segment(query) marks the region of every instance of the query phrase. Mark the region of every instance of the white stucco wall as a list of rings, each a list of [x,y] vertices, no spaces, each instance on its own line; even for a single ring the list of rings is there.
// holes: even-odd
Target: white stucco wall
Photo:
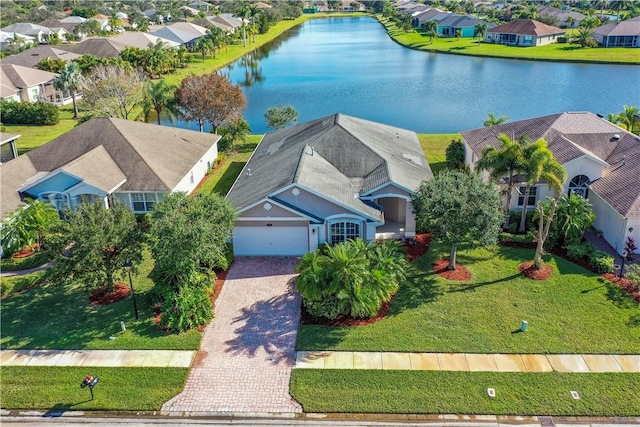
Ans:
[[[621,255],[627,231],[627,220],[615,210],[598,195],[594,192],[590,190],[589,197],[589,201],[593,207],[593,211],[596,215],[596,219],[594,223],[594,228],[598,230],[602,230],[604,239]]]
[[[185,176],[181,180],[177,186],[172,189],[173,192],[185,192],[189,194],[194,190],[201,180],[205,177],[206,173],[218,155],[218,145],[216,142],[199,160]]]

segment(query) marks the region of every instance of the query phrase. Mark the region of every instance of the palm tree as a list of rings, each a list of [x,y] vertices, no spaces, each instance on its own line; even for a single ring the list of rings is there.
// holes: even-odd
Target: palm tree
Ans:
[[[68,63],[58,76],[53,80],[53,84],[56,89],[62,91],[69,91],[72,97],[74,112],[74,119],[78,119],[78,109],[76,99],[76,92],[81,89],[80,79],[81,75],[79,65],[75,62],[72,61]]]
[[[623,105],[624,110],[618,114],[618,123],[624,124],[629,132],[633,133],[634,129],[634,123],[636,119],[640,114],[640,110],[637,106],[633,106]]]
[[[224,124],[218,128],[218,134],[222,136],[219,145],[220,151],[233,151],[235,143],[246,143],[251,133],[251,129],[249,124],[246,119],[240,118],[238,121]]]
[[[583,48],[588,47],[597,47],[598,43],[594,36],[594,30],[585,26],[578,27],[577,33],[574,33],[570,40],[570,44],[574,45],[578,45]]]
[[[581,22],[579,26],[579,28],[586,28],[593,29],[599,26],[600,26],[601,22],[599,18],[593,15],[589,15],[584,18]]]
[[[622,8],[626,8],[626,4],[627,2],[623,0],[614,0],[609,3],[609,9],[617,11],[617,22],[620,22],[620,15]]]
[[[481,157],[477,165],[478,170],[486,170],[490,172],[490,176],[492,180],[497,181],[506,176],[508,177],[506,194],[507,198],[506,202],[505,223],[504,228],[508,227],[510,214],[511,200],[514,184],[514,176],[519,173],[524,169],[524,160],[522,151],[523,145],[521,141],[512,141],[505,133],[498,134],[499,150],[490,145],[483,149]]]
[[[620,113],[616,114],[610,113],[607,116],[607,120],[612,123],[616,124],[620,124]]]
[[[202,53],[202,59],[204,63],[206,56],[207,53],[212,51],[213,47],[212,43],[210,39],[206,37],[202,37],[197,40],[197,41],[194,47],[194,48]]]
[[[427,37],[428,36],[430,39],[430,43],[433,43],[433,40],[439,36],[438,33],[438,25],[437,21],[431,20],[423,23],[421,27]]]
[[[216,58],[216,53],[223,48],[227,47],[226,39],[226,35],[222,29],[218,28],[212,28],[207,31],[207,38],[212,42],[214,58]]]
[[[481,22],[477,24],[476,24],[474,28],[473,38],[478,37],[478,45],[485,38],[488,30],[488,26],[485,22]]]
[[[243,40],[243,46],[246,47],[246,29],[248,21],[251,16],[251,8],[245,4],[241,4],[236,10],[234,14],[237,17],[242,20]]]
[[[565,20],[567,27],[572,28],[574,25],[576,21],[574,17],[572,16],[568,16]]]
[[[541,138],[535,142],[524,145],[522,151],[524,162],[524,167],[522,171],[525,181],[525,190],[519,229],[520,232],[524,232],[526,223],[527,203],[532,186],[538,182],[543,181],[553,190],[559,192],[567,178],[567,173],[563,166],[555,160],[553,153],[547,147],[547,142]]]
[[[161,125],[161,113],[165,111],[170,120],[175,116],[175,97],[174,95],[176,87],[167,83],[165,80],[159,80],[157,81],[149,81],[145,86],[145,93],[146,105],[154,109],[157,115],[157,123]]]
[[[55,225],[60,222],[60,217],[58,211],[54,208],[52,204],[38,200],[30,200],[26,210],[28,214],[27,225],[35,233],[39,250],[41,248],[46,232],[50,230]]]
[[[483,125],[486,127],[498,125],[504,123],[508,120],[508,117],[503,115],[504,116],[496,117],[493,113],[489,113],[488,116],[487,120],[483,121]]]

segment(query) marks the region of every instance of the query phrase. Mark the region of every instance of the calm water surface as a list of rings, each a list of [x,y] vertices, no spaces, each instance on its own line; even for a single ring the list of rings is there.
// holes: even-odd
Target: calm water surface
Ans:
[[[242,85],[248,101],[245,117],[249,122],[255,135],[267,132],[263,114],[269,107],[292,104],[299,113],[299,123],[339,112],[424,133],[452,133],[481,126],[488,113],[508,116],[511,121],[566,111],[588,111],[604,114],[621,111],[623,105],[640,105],[640,66],[575,64],[494,59],[421,52],[404,48],[391,41],[380,24],[373,17],[313,19],[285,34],[280,38],[222,70],[235,83]],[[196,124],[176,124],[197,129]]]

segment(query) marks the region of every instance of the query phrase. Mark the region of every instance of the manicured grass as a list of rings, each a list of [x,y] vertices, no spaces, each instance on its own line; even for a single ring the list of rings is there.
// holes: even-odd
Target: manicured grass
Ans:
[[[297,350],[388,351],[498,353],[547,353],[638,354],[640,331],[636,321],[640,316],[640,306],[616,286],[576,265],[559,257],[547,256],[544,261],[554,269],[553,277],[544,281],[536,281],[525,278],[518,271],[519,263],[533,260],[534,250],[501,247],[460,250],[458,260],[471,272],[472,280],[466,283],[449,282],[434,273],[431,267],[433,260],[447,256],[448,251],[440,245],[433,245],[428,253],[413,263],[409,279],[394,299],[388,316],[376,323],[363,327],[330,327],[314,325],[303,325],[299,328]],[[529,327],[526,333],[515,333],[523,320],[528,320]]]
[[[2,297],[23,291],[23,290],[37,286],[44,281],[47,274],[47,271],[39,271],[28,275],[9,277],[3,277],[0,281],[0,294]]]
[[[46,281],[46,272],[41,272],[14,278],[2,279],[3,295],[5,295],[5,281],[11,287],[28,287],[41,283],[36,287],[3,299],[0,320],[1,335],[0,345],[4,349],[198,349],[202,334],[195,330],[178,334],[163,331],[154,324],[153,319],[154,314],[150,298],[153,283],[148,276],[153,267],[153,262],[147,252],[138,275],[132,275],[139,313],[139,320],[135,320],[131,297],[106,306],[93,306],[88,299],[89,292],[79,283],[71,286],[64,286]],[[124,321],[127,331],[121,332],[120,321]],[[109,336],[116,336],[116,340],[109,340]],[[122,281],[128,284],[128,280],[123,277]]]
[[[218,166],[208,175],[203,183],[198,187],[197,192],[203,194],[217,193],[223,196],[225,196],[231,188],[237,177],[255,149],[263,135],[252,135],[247,143],[237,145],[234,152],[228,154],[222,164]]]
[[[38,252],[28,257],[20,258],[12,258],[0,259],[0,271],[6,272],[7,271],[18,271],[25,270],[33,268],[40,266],[44,264],[50,260],[50,256],[47,252],[41,251],[43,252]]]
[[[20,134],[21,136],[17,141],[18,154],[23,154],[28,151],[46,143],[74,128],[78,122],[73,119],[73,106],[67,106],[59,108],[60,116],[60,120],[57,125],[43,126],[2,124],[5,132],[15,134]]]
[[[2,368],[1,386],[2,390],[2,407],[6,409],[55,410],[100,410],[155,411],[160,409],[162,404],[182,391],[189,371],[187,368],[147,368],[67,367],[13,367],[7,366]],[[94,400],[91,400],[90,390],[79,386],[86,375],[96,376],[100,378],[98,385],[94,388]]]
[[[625,64],[640,64],[640,58],[637,48],[582,48],[569,44],[561,44],[557,43],[543,46],[529,47],[523,47],[486,43],[481,43],[471,38],[439,38],[430,43],[429,37],[425,36],[422,31],[415,31],[407,34],[380,16],[379,21],[387,28],[389,36],[398,43],[409,48],[426,51],[475,56],[535,60],[542,60],[568,62],[614,63]]]
[[[505,373],[483,372],[415,371],[330,370],[294,369],[291,378],[291,395],[303,405],[304,412],[357,413],[452,414],[541,415],[590,416],[637,416],[640,412],[640,402],[636,392],[640,387],[640,374],[552,373]],[[486,391],[490,387],[496,390],[496,398],[489,398]],[[570,394],[571,389],[577,391],[582,399],[574,400]]]
[[[452,139],[457,139],[461,138],[461,134],[418,134],[418,138],[433,173],[437,173],[446,167],[446,149],[451,142]]]

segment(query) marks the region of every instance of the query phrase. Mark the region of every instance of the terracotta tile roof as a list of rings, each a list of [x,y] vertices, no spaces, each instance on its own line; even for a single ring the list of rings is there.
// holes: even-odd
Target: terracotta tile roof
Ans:
[[[560,28],[544,24],[540,22],[530,19],[518,19],[493,28],[487,31],[490,33],[515,34],[538,36],[554,34],[564,34],[566,31]]]

